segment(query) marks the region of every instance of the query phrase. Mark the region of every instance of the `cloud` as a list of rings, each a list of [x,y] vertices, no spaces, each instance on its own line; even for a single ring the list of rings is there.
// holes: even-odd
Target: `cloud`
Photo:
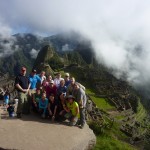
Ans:
[[[39,52],[39,50],[32,49],[29,53],[30,53],[31,57],[31,58],[35,59],[37,56]]]
[[[144,85],[150,81],[150,66],[149,68],[150,62],[150,41],[149,43],[150,35],[150,21],[149,16],[150,12],[149,8],[150,2],[147,0],[128,0],[124,1],[116,0],[111,1],[109,0],[57,0],[43,0],[45,1],[37,0],[27,0],[23,1],[17,0],[9,1],[1,0],[0,11],[0,20],[5,26],[5,24],[14,30],[38,33],[47,33],[47,34],[73,30],[79,33],[90,40],[92,43],[93,48],[98,60],[103,63],[108,67],[113,69],[113,73],[119,78],[125,75],[127,80],[137,85]],[[4,10],[8,10],[7,12]],[[35,52],[33,49],[33,53]]]
[[[18,50],[18,46],[17,45],[15,46],[13,45],[16,39],[15,38],[11,36],[11,30],[12,32],[11,28],[10,28],[6,25],[5,25],[0,22],[0,30],[1,28],[0,33],[0,58],[3,57],[11,55],[11,54],[17,50]]]

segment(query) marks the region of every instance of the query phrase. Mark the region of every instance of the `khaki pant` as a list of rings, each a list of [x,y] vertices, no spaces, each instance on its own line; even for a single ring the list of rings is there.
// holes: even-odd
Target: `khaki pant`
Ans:
[[[28,99],[28,93],[18,92],[18,96],[19,100],[18,99],[17,113],[29,113],[30,111],[30,105]]]
[[[35,94],[36,93],[36,89],[30,89],[29,91],[30,95]]]

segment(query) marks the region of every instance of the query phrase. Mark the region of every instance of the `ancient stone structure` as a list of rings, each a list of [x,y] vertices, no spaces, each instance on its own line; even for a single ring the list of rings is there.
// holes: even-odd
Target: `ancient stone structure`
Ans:
[[[10,77],[8,74],[4,74],[0,73],[0,90],[1,88],[0,96],[0,100],[4,99],[3,98],[3,96],[6,90],[8,90],[10,94],[10,99],[13,100],[17,95],[17,91],[15,90],[14,83],[14,77]]]

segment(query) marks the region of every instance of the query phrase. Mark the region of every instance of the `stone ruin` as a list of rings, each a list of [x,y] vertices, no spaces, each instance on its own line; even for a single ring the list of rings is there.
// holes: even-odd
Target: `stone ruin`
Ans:
[[[106,127],[107,124],[107,127],[111,128],[113,124],[114,120],[114,119],[110,117],[110,115],[105,112],[104,111],[99,109],[93,101],[89,95],[87,95],[87,99],[86,114],[86,120],[90,122],[91,121],[95,122],[99,127]]]
[[[4,96],[6,90],[8,90],[10,94],[10,100],[15,100],[13,99],[17,97],[17,91],[15,90],[14,83],[15,78],[13,77],[11,77],[7,74],[2,74],[1,72],[0,77],[0,100],[3,100],[3,96]]]

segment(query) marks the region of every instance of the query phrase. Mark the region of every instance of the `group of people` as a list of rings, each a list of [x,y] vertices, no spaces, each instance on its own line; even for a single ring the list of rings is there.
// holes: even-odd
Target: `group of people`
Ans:
[[[70,77],[69,73],[65,73],[65,77],[63,78],[61,77],[61,73],[57,73],[56,77],[53,79],[51,75],[45,76],[45,72],[43,71],[39,74],[37,74],[36,70],[34,69],[33,68],[29,76],[30,77],[26,76],[26,68],[22,67],[19,75],[16,77],[15,82],[15,86],[18,92],[18,101],[17,112],[17,117],[20,118],[22,117],[22,114],[26,114],[30,113],[31,110],[41,115],[42,118],[50,118],[53,122],[54,120],[59,121],[63,121],[67,119],[69,120],[69,125],[72,126],[78,125],[81,128],[83,128],[85,124],[85,114],[86,100],[87,102],[85,91],[85,87],[79,83],[75,81],[75,77]]]

